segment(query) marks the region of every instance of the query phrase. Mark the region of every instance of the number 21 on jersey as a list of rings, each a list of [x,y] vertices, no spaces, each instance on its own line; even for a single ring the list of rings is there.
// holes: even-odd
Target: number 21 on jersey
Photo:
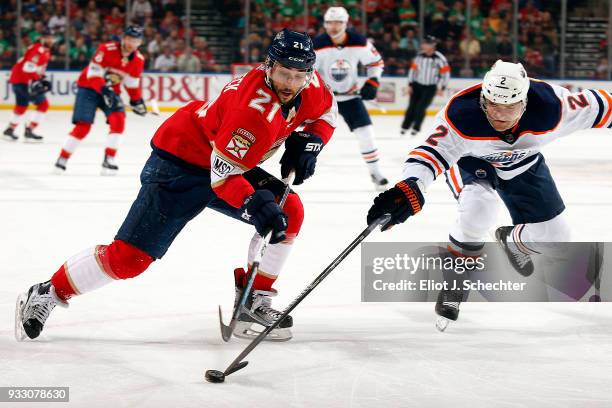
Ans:
[[[256,92],[259,97],[254,98],[249,102],[248,106],[264,114],[267,109],[265,105],[269,104],[272,98],[270,94],[260,88]],[[281,106],[278,102],[274,102],[271,107],[266,117],[267,121],[271,123]]]

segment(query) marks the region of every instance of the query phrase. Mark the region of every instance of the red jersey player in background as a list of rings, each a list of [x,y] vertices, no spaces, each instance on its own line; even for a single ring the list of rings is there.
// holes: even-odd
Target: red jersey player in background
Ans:
[[[211,208],[231,217],[253,225],[257,232],[249,247],[248,256],[249,264],[254,259],[259,237],[271,232],[270,244],[264,252],[248,303],[249,313],[242,313],[234,334],[240,337],[248,336],[247,329],[253,324],[270,326],[281,313],[271,307],[270,297],[277,293],[272,287],[284,264],[303,221],[303,206],[296,192],[290,193],[282,210],[276,202],[284,189],[284,183],[256,165],[270,157],[284,142],[285,151],[281,159],[281,174],[285,177],[292,169],[296,170],[294,184],[300,184],[314,173],[317,156],[334,132],[337,115],[337,105],[333,95],[313,68],[316,59],[312,43],[307,34],[284,29],[274,39],[269,48],[265,64],[226,85],[216,99],[211,101],[194,101],[183,107],[161,125],[152,139],[153,151],[141,174],[142,187],[127,216],[111,244],[90,248],[72,257],[46,282],[34,285],[17,300],[16,335],[18,340],[38,337],[49,314],[56,305],[65,305],[70,298],[96,289],[115,280],[133,278],[144,272],[154,260],[162,257],[184,226],[206,208]],[[272,334],[278,340],[291,339],[292,320],[288,316]],[[237,299],[241,296],[245,283],[245,270],[239,267],[234,272]]]
[[[135,26],[130,26],[125,31],[121,42],[108,42],[100,45],[89,64],[83,69],[77,83],[78,87],[72,120],[74,126],[65,142],[55,165],[58,170],[65,172],[67,161],[80,143],[89,132],[94,121],[97,108],[101,109],[104,113],[110,128],[109,132],[102,166],[105,174],[115,172],[118,168],[115,159],[120,137],[124,130],[125,124],[125,112],[123,103],[120,97],[121,89],[120,85],[123,84],[129,96],[133,112],[143,117],[147,112],[141,93],[140,78],[144,68],[144,58],[137,48],[142,44],[143,31],[141,27]]]
[[[37,41],[28,47],[23,57],[13,66],[9,80],[15,95],[16,101],[12,117],[8,126],[3,133],[7,140],[17,140],[18,136],[14,132],[21,121],[31,101],[36,105],[36,110],[31,113],[25,126],[24,139],[28,141],[38,142],[42,141],[43,137],[32,132],[38,126],[49,107],[45,93],[51,90],[51,84],[44,76],[51,54],[50,49],[55,41],[50,31],[45,30]]]

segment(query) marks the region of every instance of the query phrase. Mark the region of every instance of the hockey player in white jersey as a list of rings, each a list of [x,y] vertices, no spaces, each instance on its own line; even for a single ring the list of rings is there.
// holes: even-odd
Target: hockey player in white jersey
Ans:
[[[498,227],[495,234],[513,267],[524,276],[530,275],[534,268],[531,255],[552,250],[550,242],[566,242],[570,240],[570,231],[563,215],[565,206],[540,150],[547,143],[582,129],[612,127],[612,96],[607,91],[588,89],[574,94],[562,87],[528,78],[522,65],[498,60],[484,78],[483,82],[457,93],[437,115],[433,126],[434,130],[425,143],[411,150],[405,163],[402,181],[376,197],[367,217],[368,222],[385,213],[392,213],[392,219],[386,228],[402,222],[422,209],[426,188],[441,174],[446,173],[447,180],[458,200],[458,217],[450,233],[448,250],[455,256],[477,256],[482,249],[489,230],[495,225],[500,196],[511,216],[513,225]],[[464,296],[463,292],[441,291],[435,308],[439,316],[438,328],[444,330],[449,320],[457,320],[459,305]]]
[[[364,37],[347,29],[349,16],[347,10],[343,7],[330,7],[324,15],[324,25],[326,33],[318,36],[314,39],[314,45],[317,56],[316,63],[316,68],[325,81],[329,85],[336,96],[340,113],[353,133],[357,136],[363,160],[366,162],[373,183],[379,188],[388,184],[388,180],[381,174],[378,163],[379,159],[377,149],[374,140],[374,131],[372,123],[363,101],[375,99],[380,78],[383,71],[384,63],[380,55],[372,44]],[[363,86],[359,89],[358,80],[358,67],[359,63],[366,67],[368,78]]]

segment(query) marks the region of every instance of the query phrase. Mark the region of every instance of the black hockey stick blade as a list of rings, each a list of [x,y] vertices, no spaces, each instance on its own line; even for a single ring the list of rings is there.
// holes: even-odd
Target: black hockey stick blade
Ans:
[[[233,366],[228,367],[224,373],[226,376],[231,374],[247,366],[248,365],[248,361],[241,361],[241,362]]]
[[[224,372],[226,376],[245,367],[249,363],[243,360],[258,344],[288,316],[290,312],[328,276],[376,227],[389,223],[391,218],[391,214],[385,214],[375,220],[364,229],[311,283],[291,302],[276,320],[256,337],[251,342],[230,364]]]
[[[233,329],[230,324],[229,326],[224,324],[222,314],[222,310],[220,304],[218,308],[219,315],[219,319],[220,327],[222,338],[225,342],[228,342],[231,337],[233,330]]]

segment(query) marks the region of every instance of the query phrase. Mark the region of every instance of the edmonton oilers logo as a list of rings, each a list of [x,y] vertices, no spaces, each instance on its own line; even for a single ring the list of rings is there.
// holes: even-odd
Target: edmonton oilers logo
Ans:
[[[482,179],[487,177],[487,171],[483,169],[477,169],[475,173],[475,174],[477,177]]]
[[[336,82],[340,82],[344,80],[348,75],[351,67],[347,60],[339,59],[332,64],[330,68],[330,72],[332,77]]]

